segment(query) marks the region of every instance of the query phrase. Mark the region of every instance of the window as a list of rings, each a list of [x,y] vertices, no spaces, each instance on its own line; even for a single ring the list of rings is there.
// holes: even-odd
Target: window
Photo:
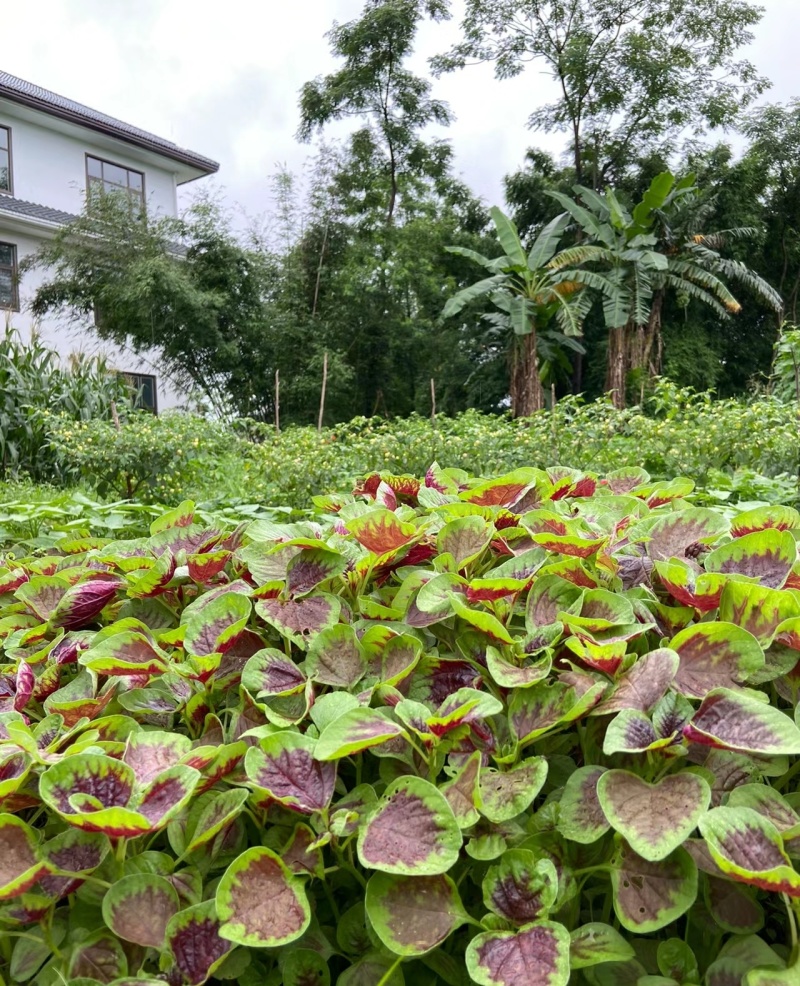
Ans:
[[[140,210],[144,208],[144,177],[143,173],[88,155],[86,159],[87,175],[87,191],[90,196],[98,192],[102,194],[115,193],[127,196],[132,206]]]
[[[17,289],[17,250],[15,245],[0,242],[0,309],[19,310],[19,301]]]
[[[0,126],[0,193],[12,193],[11,153],[11,133],[10,128],[4,126]]]
[[[157,394],[156,379],[154,375],[139,373],[123,373],[133,392],[133,401],[135,407],[157,413]]]

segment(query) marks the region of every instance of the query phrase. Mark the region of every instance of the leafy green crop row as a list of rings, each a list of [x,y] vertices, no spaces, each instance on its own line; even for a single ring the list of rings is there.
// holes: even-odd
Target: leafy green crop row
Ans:
[[[377,469],[395,473],[422,474],[432,460],[482,476],[534,463],[570,463],[579,468],[606,471],[627,466],[642,466],[659,479],[689,473],[699,485],[720,490],[731,499],[795,499],[800,447],[797,405],[766,397],[749,403],[717,399],[661,383],[645,409],[616,410],[606,399],[584,405],[578,398],[563,399],[554,409],[521,421],[469,411],[454,418],[438,417],[435,423],[417,416],[388,422],[381,419],[357,419],[331,429],[291,428],[276,436],[271,428],[240,421],[233,432],[220,424],[188,415],[130,415],[118,430],[110,421],[76,422],[50,419],[50,446],[63,476],[116,497],[130,496],[173,504],[188,495],[210,504],[273,503],[306,510],[319,489],[348,489],[359,476]],[[781,476],[774,486],[759,479]]]
[[[249,986],[438,986],[791,986],[799,981],[800,833],[800,513],[788,506],[726,511],[691,506],[689,480],[654,481],[638,467],[596,477],[581,470],[524,468],[487,481],[433,465],[422,480],[370,476],[357,493],[316,497],[320,518],[290,524],[263,517],[233,530],[199,517],[190,501],[154,521],[147,535],[122,541],[75,537],[24,557],[6,556],[0,568],[0,972],[5,982],[195,986],[227,979]]]

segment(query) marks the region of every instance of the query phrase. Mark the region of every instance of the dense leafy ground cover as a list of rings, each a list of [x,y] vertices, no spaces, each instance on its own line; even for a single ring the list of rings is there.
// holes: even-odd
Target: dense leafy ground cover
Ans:
[[[639,469],[620,470],[599,481],[579,471],[523,469],[490,481],[433,467],[423,481],[367,478],[357,494],[319,497],[319,518],[286,524],[264,517],[231,530],[196,515],[190,502],[155,520],[146,536],[118,540],[76,537],[22,556],[4,555],[0,572],[0,969],[5,982],[145,983],[160,977],[177,986],[224,980],[250,984],[446,984],[788,986],[800,977],[797,940],[800,839],[800,713],[800,514],[786,506],[740,512],[691,506],[688,480],[653,481]]]
[[[606,399],[585,404],[576,398],[563,399],[552,409],[522,421],[470,411],[452,418],[358,419],[329,429],[287,428],[277,437],[271,427],[239,421],[233,430],[190,415],[130,415],[118,430],[111,421],[94,420],[79,422],[51,416],[48,427],[49,445],[59,483],[80,483],[110,499],[131,498],[174,505],[187,495],[211,508],[245,503],[280,504],[300,509],[311,508],[313,496],[321,490],[350,488],[357,477],[375,469],[421,476],[433,460],[478,475],[493,475],[535,462],[566,463],[600,473],[627,466],[643,466],[657,479],[690,474],[699,486],[733,500],[761,499],[782,502],[796,499],[800,443],[797,405],[768,397],[752,401],[718,400],[662,382],[645,406],[618,411]]]

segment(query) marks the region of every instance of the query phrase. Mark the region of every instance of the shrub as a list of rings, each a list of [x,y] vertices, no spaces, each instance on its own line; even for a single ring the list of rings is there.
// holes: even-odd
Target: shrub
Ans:
[[[199,519],[188,501],[154,522],[148,537],[109,543],[77,539],[30,558],[7,557],[0,575],[0,873],[1,971],[5,982],[166,982],[199,986],[210,978],[256,984],[545,984],[551,986],[786,984],[798,982],[800,799],[794,784],[800,765],[800,604],[797,554],[800,514],[789,507],[765,507],[733,517],[686,503],[690,481],[654,482],[640,469],[619,470],[600,481],[581,471],[525,468],[489,481],[431,467],[424,482],[368,477],[359,494],[318,497],[327,519],[288,524],[262,519],[232,533]]]

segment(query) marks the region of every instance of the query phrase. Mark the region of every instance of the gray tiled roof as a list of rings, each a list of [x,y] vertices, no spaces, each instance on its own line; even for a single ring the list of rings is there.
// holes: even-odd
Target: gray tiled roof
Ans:
[[[5,213],[57,225],[66,225],[79,217],[73,214],[60,210],[14,198],[7,195],[0,195],[0,214]]]
[[[207,174],[215,173],[219,167],[217,162],[183,148],[172,142],[54,93],[0,70],[0,98],[5,98],[15,102],[67,120],[165,156],[190,166]]]

